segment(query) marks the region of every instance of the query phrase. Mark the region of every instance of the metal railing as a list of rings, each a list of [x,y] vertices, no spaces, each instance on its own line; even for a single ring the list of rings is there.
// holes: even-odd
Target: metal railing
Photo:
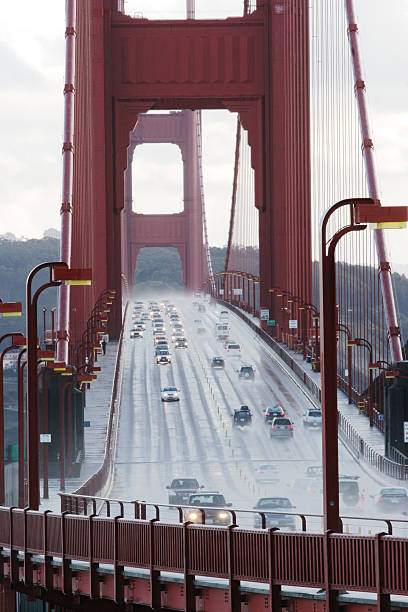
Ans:
[[[111,476],[113,468],[112,462],[113,460],[112,454],[113,450],[112,445],[114,435],[115,425],[117,425],[117,418],[120,399],[120,376],[122,357],[124,326],[126,318],[129,302],[127,302],[125,308],[123,318],[123,323],[118,345],[118,349],[115,366],[114,378],[111,396],[109,417],[106,435],[103,461],[101,467],[82,484],[75,492],[76,494],[89,495],[96,494],[105,489]]]

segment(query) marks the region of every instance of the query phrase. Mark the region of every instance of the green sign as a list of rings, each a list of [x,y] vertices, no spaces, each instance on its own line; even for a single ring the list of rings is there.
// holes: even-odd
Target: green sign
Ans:
[[[267,326],[275,326],[276,322],[275,324],[275,320],[268,320],[267,322]]]

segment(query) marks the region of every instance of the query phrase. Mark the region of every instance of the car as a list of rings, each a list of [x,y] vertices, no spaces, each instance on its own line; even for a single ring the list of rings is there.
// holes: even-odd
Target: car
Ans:
[[[288,417],[276,417],[271,421],[271,425],[269,431],[270,438],[281,437],[293,437],[294,429],[293,424]]]
[[[175,341],[175,348],[188,348],[188,344],[186,339],[184,338],[177,338]]]
[[[201,319],[194,319],[194,324],[199,325],[202,323]]]
[[[205,305],[203,304],[199,304],[198,307],[198,311],[201,312],[205,312],[206,310]]]
[[[143,328],[141,329],[145,330],[145,324],[143,320],[135,320],[133,324],[138,327]]]
[[[188,502],[190,495],[197,492],[205,486],[203,485],[199,485],[198,480],[194,478],[176,478],[172,480],[171,484],[166,487],[169,491],[169,504],[175,504],[179,503],[183,504]]]
[[[179,331],[183,331],[184,333],[184,328],[182,324],[180,323],[175,323],[173,326],[173,332]]]
[[[359,485],[358,481],[359,477],[358,475],[339,475],[339,494],[340,500],[345,506],[350,507],[354,507],[358,506],[361,500]]]
[[[244,365],[238,370],[238,374],[240,379],[254,380],[255,378],[255,371],[253,367],[252,366]]]
[[[228,342],[226,348],[227,353],[231,356],[240,356],[241,354],[241,348],[240,344],[236,343]]]
[[[180,338],[184,338],[184,332],[179,330],[179,331],[173,333],[171,337],[171,339],[173,343]]]
[[[288,497],[264,497],[259,499],[253,509],[257,511],[265,513],[266,528],[278,527],[279,529],[290,530],[296,530],[296,517],[291,514],[287,514],[283,511],[290,511],[296,508],[292,503]],[[254,518],[254,527],[259,529],[262,525],[262,517],[258,513]]]
[[[156,361],[157,365],[166,365],[171,363],[171,359],[170,355],[168,351],[160,351],[156,356]]]
[[[148,320],[149,318],[149,317],[148,313],[142,313],[141,315],[141,319],[144,321]]]
[[[206,333],[206,329],[204,327],[200,326],[198,328],[197,326],[196,333],[199,335],[205,334]]]
[[[165,333],[165,329],[161,328],[154,328],[153,331],[153,336],[161,336]]]
[[[254,471],[256,481],[259,483],[275,483],[279,482],[280,469],[279,465],[270,463],[263,463],[258,466]]]
[[[155,348],[155,354],[156,356],[159,354],[163,353],[163,351],[169,352],[169,348],[168,344],[166,340],[164,340],[156,345]]]
[[[133,329],[130,332],[130,338],[134,338],[139,339],[143,338],[144,334],[143,335],[143,330]]]
[[[179,392],[177,388],[175,387],[165,387],[161,389],[161,401],[167,402],[174,401],[179,401],[180,399]]]
[[[231,514],[224,509],[233,505],[231,503],[227,503],[223,494],[221,494],[217,491],[209,491],[205,492],[195,493],[189,496],[188,502],[188,506],[194,506],[205,511],[205,523],[208,524],[229,525],[231,521]],[[185,520],[195,523],[203,523],[203,516],[199,509],[187,509],[185,512]]]
[[[252,424],[252,415],[250,410],[248,406],[244,405],[235,410],[233,415],[233,425],[242,427]]]
[[[265,422],[267,423],[271,423],[274,418],[279,417],[284,417],[285,415],[284,409],[279,405],[274,405],[276,406],[266,408],[265,411]]]
[[[217,323],[215,327],[215,333],[217,340],[227,340],[229,337],[230,330],[229,329],[229,325],[226,323]]]
[[[322,424],[322,414],[321,410],[317,409],[308,409],[306,413],[304,413],[303,418],[303,426],[308,429],[313,428],[320,428],[321,430]]]
[[[162,335],[161,336],[157,335],[155,336],[154,337],[154,344],[157,345],[161,343],[167,343],[167,340],[166,336]]]
[[[323,466],[321,465],[311,465],[313,466],[308,466],[306,469],[306,475],[309,477],[323,476]]]
[[[408,498],[406,489],[402,487],[383,487],[380,491],[377,497],[376,502],[377,508],[388,512],[393,511],[404,511],[404,514],[408,509]]]
[[[221,357],[213,357],[211,361],[211,367],[215,369],[224,369],[225,367],[225,362],[223,358]]]
[[[229,315],[228,310],[221,310],[219,315],[220,319],[225,319],[229,317]]]

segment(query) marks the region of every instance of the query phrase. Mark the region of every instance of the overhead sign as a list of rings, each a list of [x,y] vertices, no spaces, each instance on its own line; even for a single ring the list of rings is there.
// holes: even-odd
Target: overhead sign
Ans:
[[[47,433],[48,434],[40,434],[40,443],[51,443],[51,434]]]
[[[276,324],[275,320],[268,320],[267,322],[267,326],[275,326]]]
[[[289,320],[289,328],[292,329],[297,329],[298,325],[298,321],[296,320]]]
[[[84,427],[89,427],[91,426],[91,422],[89,421],[84,421]]]
[[[269,309],[261,309],[260,312],[260,320],[268,321],[269,319]]]
[[[240,288],[234,288],[233,290],[233,294],[237,296],[242,296],[242,289]]]
[[[408,421],[405,421],[404,424],[404,443],[408,443]]]
[[[220,289],[219,292],[220,295],[224,295],[224,289]]]

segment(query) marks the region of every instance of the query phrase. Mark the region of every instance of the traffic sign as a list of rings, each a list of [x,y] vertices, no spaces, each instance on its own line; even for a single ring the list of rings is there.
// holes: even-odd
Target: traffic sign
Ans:
[[[91,422],[89,421],[84,421],[84,427],[89,427],[91,426]]]
[[[269,320],[269,309],[261,309],[260,312],[260,320],[267,321]]]
[[[51,443],[51,434],[47,433],[45,434],[40,434],[40,443]]]
[[[242,289],[240,288],[234,288],[233,290],[233,294],[237,296],[242,296]]]
[[[408,443],[408,421],[405,421],[404,424],[404,443]]]
[[[267,326],[275,326],[276,324],[275,320],[268,320],[267,322]]]
[[[289,328],[292,329],[297,329],[298,325],[298,321],[296,320],[289,320]]]

